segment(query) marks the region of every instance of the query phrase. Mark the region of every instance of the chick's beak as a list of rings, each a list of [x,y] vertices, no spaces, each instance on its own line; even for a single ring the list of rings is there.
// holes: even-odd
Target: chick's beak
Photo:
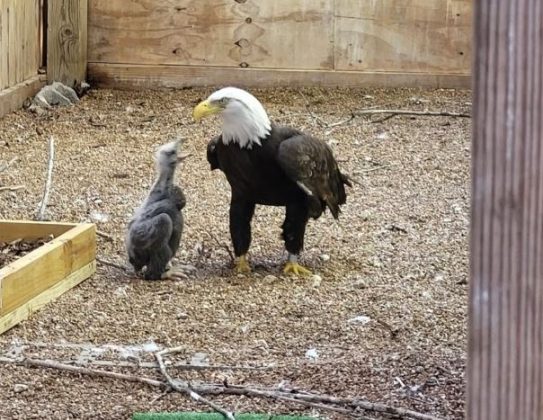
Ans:
[[[207,100],[204,100],[195,107],[193,111],[193,120],[198,121],[205,117],[218,113],[223,109],[220,106],[212,104]]]
[[[191,156],[191,153],[185,153],[183,154],[178,156],[177,158],[177,162],[179,163],[183,161],[190,156]]]

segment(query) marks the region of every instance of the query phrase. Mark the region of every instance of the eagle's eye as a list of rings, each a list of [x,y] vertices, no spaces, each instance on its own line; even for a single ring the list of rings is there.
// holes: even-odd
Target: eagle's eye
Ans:
[[[222,98],[218,101],[221,106],[225,106],[227,105],[229,101],[228,98],[224,97]]]

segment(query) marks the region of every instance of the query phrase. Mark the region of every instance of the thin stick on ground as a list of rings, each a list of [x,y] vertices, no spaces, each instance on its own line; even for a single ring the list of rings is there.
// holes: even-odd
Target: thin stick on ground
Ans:
[[[335,406],[326,405],[318,402],[301,399],[291,396],[286,393],[279,391],[275,391],[263,390],[245,387],[235,387],[231,388],[222,388],[222,392],[216,392],[219,394],[223,394],[240,395],[252,397],[259,397],[280,400],[306,406],[307,407],[317,408],[326,411],[335,412],[351,416],[355,416],[362,420],[374,420],[374,419],[364,416],[360,413],[358,413],[354,410]]]
[[[120,373],[109,371],[99,370],[65,364],[52,360],[30,359],[30,358],[18,360],[0,357],[0,363],[9,364],[13,364],[30,367],[35,367],[48,368],[65,371],[79,375],[84,375],[96,377],[103,377],[125,381],[142,383],[153,387],[157,387],[165,389],[169,387],[167,383],[149,378],[139,376]]]
[[[379,403],[375,403],[355,398],[351,399],[345,398],[338,398],[327,395],[320,395],[292,390],[288,390],[288,394],[294,398],[306,401],[312,401],[342,405],[360,408],[364,410],[396,416],[403,418],[410,418],[420,420],[440,420],[436,417],[416,412],[406,409],[394,407]]]
[[[165,377],[171,388],[181,393],[185,393],[197,402],[201,402],[216,411],[222,414],[230,420],[235,420],[234,415],[213,402],[203,397],[192,389],[187,382],[173,379],[169,374],[164,363],[162,355],[178,352],[185,349],[181,347],[177,347],[179,348],[167,349],[155,353],[155,357],[162,375]]]
[[[101,264],[104,265],[116,268],[128,273],[129,272],[128,268],[124,266],[117,263],[105,260],[99,257],[95,257],[96,261]]]
[[[390,110],[384,109],[365,109],[361,110],[355,111],[353,113],[354,116],[373,115],[382,114],[392,114],[392,116],[400,115],[423,116],[441,116],[459,118],[471,118],[471,115],[467,113],[459,113],[444,111],[426,111],[404,110],[394,109]]]
[[[440,116],[456,118],[471,118],[471,115],[467,113],[457,113],[445,111],[426,111],[404,110],[371,109],[360,110],[352,112],[350,117],[338,122],[324,125],[327,128],[332,129],[348,123],[352,121],[357,117],[368,115],[388,114],[382,118],[375,120],[371,120],[372,123],[382,123],[396,116],[400,115],[423,116],[436,117]],[[324,134],[329,135],[334,130],[329,130]]]
[[[436,417],[406,409],[384,405],[356,398],[338,398],[327,395],[321,395],[292,390],[286,391],[270,389],[259,389],[242,386],[215,384],[199,384],[190,386],[189,390],[198,395],[239,395],[266,398],[291,402],[317,408],[314,404],[319,404],[319,409],[338,412],[337,408],[343,407],[343,411],[351,407],[350,415],[361,416],[358,409],[401,418],[419,420],[441,420]],[[169,383],[145,377],[70,365],[51,360],[29,359],[15,359],[0,357],[0,363],[21,365],[22,366],[48,368],[66,371],[74,374],[108,378],[132,382],[136,382],[163,389],[173,389],[179,392],[188,393],[182,387],[180,392]],[[165,354],[180,348],[158,352]],[[331,404],[336,407],[330,407],[325,404]]]
[[[311,105],[309,101],[302,91],[299,91],[300,96],[302,97],[305,102],[305,106],[307,110],[314,122],[316,124],[322,127],[326,127],[329,125],[328,124],[318,117],[311,109]]]
[[[115,241],[114,240],[114,237],[104,232],[97,230],[96,232],[97,236],[101,237],[111,242]]]
[[[210,370],[229,370],[233,371],[238,370],[256,371],[273,369],[269,366],[258,367],[246,366],[216,365],[202,365],[190,364],[182,362],[178,363],[172,363],[167,365],[168,369],[187,370],[195,370],[199,371]],[[94,366],[98,367],[102,366],[107,367],[129,368],[150,369],[159,369],[160,367],[157,363],[151,362],[137,362],[106,360],[91,360],[83,364],[87,366]],[[69,365],[76,363],[73,359],[59,362]]]
[[[368,173],[381,170],[388,169],[392,167],[394,165],[388,164],[384,164],[386,165],[379,165],[373,168],[365,169],[359,171],[359,173]]]
[[[232,251],[228,245],[223,242],[222,242],[212,233],[208,231],[205,232],[217,243],[217,245],[225,249],[227,252],[232,263],[235,262],[235,257]]]
[[[14,186],[6,186],[0,187],[0,192],[7,191],[13,192],[18,190],[26,188],[25,187],[25,185],[18,185]]]
[[[54,143],[54,138],[51,136],[49,140],[49,154],[47,174],[42,200],[36,216],[36,220],[44,220],[47,203],[49,199],[49,196],[52,183],[52,176],[54,157],[55,150]]]

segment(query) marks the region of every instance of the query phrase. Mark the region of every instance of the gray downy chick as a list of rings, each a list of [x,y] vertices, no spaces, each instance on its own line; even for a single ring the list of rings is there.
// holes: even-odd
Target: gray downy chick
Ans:
[[[178,156],[178,151],[181,141],[177,140],[160,147],[155,154],[156,162],[157,178],[144,202],[136,211],[128,225],[125,242],[130,264],[134,267],[136,272],[141,272],[145,266],[144,278],[148,280],[155,280],[163,278],[167,270],[167,265],[178,249],[183,229],[183,218],[181,210],[185,207],[186,201],[182,188],[173,184],[174,176],[177,165],[189,155]]]

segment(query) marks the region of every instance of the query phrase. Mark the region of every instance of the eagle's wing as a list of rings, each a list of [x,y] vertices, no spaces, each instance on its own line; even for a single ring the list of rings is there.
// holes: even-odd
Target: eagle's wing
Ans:
[[[166,213],[160,213],[150,217],[133,220],[129,225],[129,248],[149,249],[155,247],[162,242],[170,240],[173,228],[172,218]]]
[[[211,169],[212,170],[219,169],[219,163],[216,150],[217,145],[221,138],[221,136],[217,136],[210,141],[207,146],[207,159],[210,165]]]
[[[345,184],[351,186],[347,177],[341,173],[331,150],[326,143],[310,136],[302,134],[285,139],[279,146],[277,158],[280,166],[291,179],[309,196],[312,201],[318,200],[319,205],[328,207],[335,218],[339,218],[340,206],[346,202]]]

